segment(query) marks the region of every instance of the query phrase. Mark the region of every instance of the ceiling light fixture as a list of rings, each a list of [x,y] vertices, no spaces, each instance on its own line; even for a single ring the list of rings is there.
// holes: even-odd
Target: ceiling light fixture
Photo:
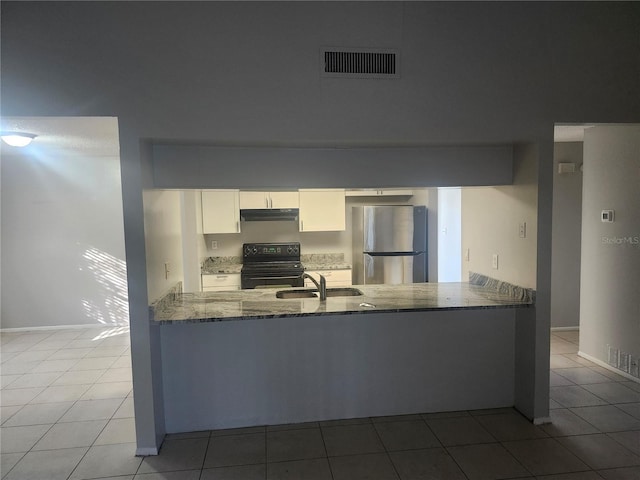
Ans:
[[[14,147],[24,147],[30,144],[38,135],[25,132],[16,132],[10,131],[4,132],[4,131],[0,133],[0,138],[7,144]]]

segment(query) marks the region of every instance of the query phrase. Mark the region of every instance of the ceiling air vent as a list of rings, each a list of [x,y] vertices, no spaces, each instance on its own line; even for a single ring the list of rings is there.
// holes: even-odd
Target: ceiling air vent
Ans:
[[[326,48],[321,50],[321,68],[322,76],[329,77],[356,78],[399,78],[399,56],[397,50],[387,49],[338,48]]]

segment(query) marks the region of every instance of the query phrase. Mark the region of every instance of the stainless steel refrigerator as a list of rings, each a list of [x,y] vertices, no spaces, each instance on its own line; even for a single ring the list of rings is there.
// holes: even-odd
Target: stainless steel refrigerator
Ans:
[[[352,214],[353,244],[353,284],[394,284],[428,282],[427,273],[427,208],[423,206],[414,206],[400,205],[398,206],[363,206],[353,207]]]

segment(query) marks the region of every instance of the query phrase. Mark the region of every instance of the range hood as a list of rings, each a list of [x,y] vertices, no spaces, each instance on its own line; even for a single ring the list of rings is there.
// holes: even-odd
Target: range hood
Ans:
[[[240,209],[240,217],[242,221],[298,221],[299,209],[295,208],[281,209]]]

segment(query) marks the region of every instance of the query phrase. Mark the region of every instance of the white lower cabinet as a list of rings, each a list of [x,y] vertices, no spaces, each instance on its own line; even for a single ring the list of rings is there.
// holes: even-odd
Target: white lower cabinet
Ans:
[[[352,273],[351,269],[339,269],[337,270],[325,270],[307,271],[306,273],[310,274],[317,280],[319,280],[318,274],[322,274],[326,278],[327,287],[335,287],[352,286]],[[305,287],[315,287],[312,281],[305,277]]]
[[[220,291],[239,290],[241,287],[240,273],[233,273],[231,274],[204,274],[201,276],[202,280],[202,292],[213,291]]]

